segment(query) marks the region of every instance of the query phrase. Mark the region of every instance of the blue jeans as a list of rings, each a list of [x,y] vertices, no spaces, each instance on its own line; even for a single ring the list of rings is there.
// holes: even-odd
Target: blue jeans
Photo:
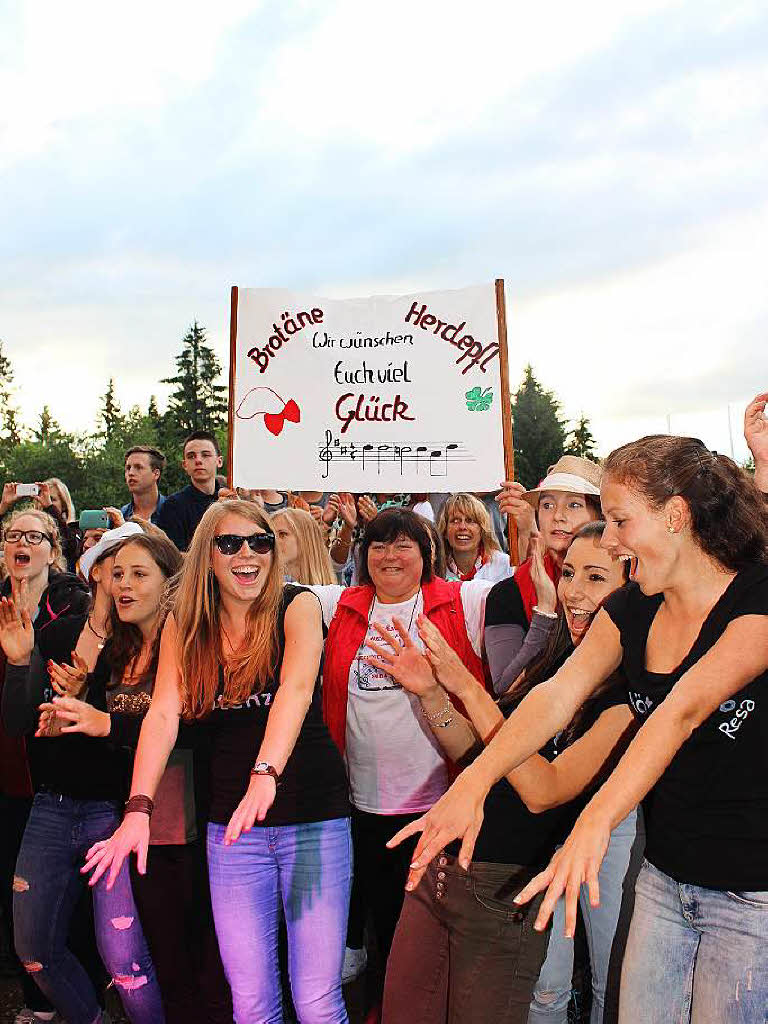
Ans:
[[[277,949],[281,901],[287,927],[289,976],[295,1009],[301,1024],[345,1024],[348,1020],[341,988],[341,981],[352,871],[350,824],[348,817],[324,821],[271,827],[255,827],[229,846],[224,846],[225,825],[208,824],[208,860],[212,907],[221,956],[232,993],[236,1024],[282,1024],[283,1018]]]
[[[79,872],[91,844],[110,837],[121,821],[119,806],[114,802],[78,800],[43,791],[35,796],[17,862],[14,883],[14,930],[16,951],[26,969],[68,1024],[91,1024],[101,1018],[96,994],[87,973],[66,945],[70,921],[86,880]],[[113,978],[131,1024],[162,1024],[164,1017],[159,987],[138,917],[126,863],[111,890],[107,891],[105,875],[92,891],[97,944],[108,971]]]
[[[636,883],[636,899],[623,966],[619,1021],[623,1024],[712,1024],[763,1024],[768,1018],[768,892],[725,892],[677,882],[645,861]]]
[[[620,1023],[633,1024],[640,1019],[646,1024],[763,1024],[768,1018],[768,892],[726,892],[678,883],[645,860],[638,878],[635,894],[635,907],[624,962]]]
[[[579,903],[585,926],[589,950],[592,987],[592,1007],[589,1024],[602,1024],[605,1015],[606,993],[610,977],[614,989],[612,1001],[615,1005],[627,924],[616,932],[623,909],[625,922],[631,912],[631,899],[644,842],[644,832],[641,812],[633,811],[612,831],[609,845],[599,871],[600,903],[598,907],[590,907],[586,885],[581,889]],[[536,984],[527,1024],[567,1024],[567,1010],[571,995],[574,960],[574,942],[565,937],[565,906],[562,896],[554,910],[547,954]],[[633,851],[639,848],[639,855],[635,857],[634,871],[630,867]]]

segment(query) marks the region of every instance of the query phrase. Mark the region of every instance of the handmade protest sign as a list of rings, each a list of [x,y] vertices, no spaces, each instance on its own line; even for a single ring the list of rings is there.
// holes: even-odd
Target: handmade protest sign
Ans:
[[[510,414],[506,376],[506,338],[497,302],[503,303],[503,282],[458,290],[346,300],[329,299],[282,289],[232,289],[230,380],[230,475],[237,486],[336,491],[416,492],[495,489],[505,475],[504,441],[511,446],[511,432],[502,420]]]

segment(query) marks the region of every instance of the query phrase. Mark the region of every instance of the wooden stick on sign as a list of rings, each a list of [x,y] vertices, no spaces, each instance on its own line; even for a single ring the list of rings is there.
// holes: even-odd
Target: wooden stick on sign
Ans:
[[[507,343],[506,310],[503,278],[495,280],[495,289],[500,367],[501,402],[501,409],[506,480],[514,480],[514,444],[511,411],[511,399],[509,383],[509,365]],[[510,561],[512,565],[517,565],[519,560],[517,524],[513,516],[507,515],[507,533]]]
[[[227,476],[228,486],[231,490],[234,486],[233,452],[234,448],[234,425],[236,362],[237,323],[238,303],[238,286],[232,286],[231,291],[230,347],[229,385],[228,408],[228,443]]]

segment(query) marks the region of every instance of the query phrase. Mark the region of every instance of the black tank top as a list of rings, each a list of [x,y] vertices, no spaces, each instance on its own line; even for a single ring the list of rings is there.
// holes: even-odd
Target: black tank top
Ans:
[[[283,771],[274,802],[263,822],[255,822],[255,826],[276,826],[332,819],[350,815],[346,776],[341,755],[331,738],[322,716],[321,687],[318,674],[311,702],[294,747]],[[265,733],[271,706],[278,689],[284,648],[284,613],[296,595],[307,591],[302,586],[286,585],[279,613],[279,659],[274,675],[262,692],[253,692],[242,704],[225,708],[216,707],[209,718],[212,745],[211,764],[211,802],[210,821],[226,825],[248,789],[251,769],[256,760]]]

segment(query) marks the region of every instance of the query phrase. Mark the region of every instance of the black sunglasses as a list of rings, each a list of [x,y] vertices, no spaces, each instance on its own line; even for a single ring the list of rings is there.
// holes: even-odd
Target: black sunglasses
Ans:
[[[215,544],[220,553],[227,556],[235,555],[241,550],[243,543],[247,542],[250,551],[259,554],[266,554],[275,548],[275,535],[270,532],[257,533],[248,535],[230,534],[217,535],[213,539]]]

